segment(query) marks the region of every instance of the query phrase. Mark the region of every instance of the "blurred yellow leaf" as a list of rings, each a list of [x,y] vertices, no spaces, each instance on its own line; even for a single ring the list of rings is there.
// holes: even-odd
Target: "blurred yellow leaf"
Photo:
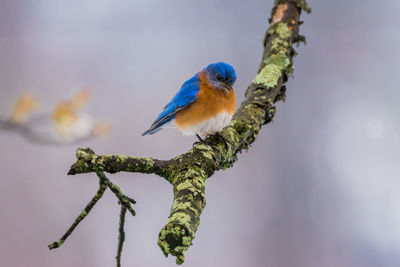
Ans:
[[[55,124],[58,134],[63,137],[67,136],[70,132],[70,128],[79,121],[79,115],[78,111],[87,103],[90,96],[90,90],[84,89],[78,93],[69,100],[59,102],[55,107],[52,113],[52,118]]]
[[[95,136],[104,136],[109,135],[112,129],[111,125],[106,123],[101,122],[96,124],[95,125],[92,132]]]
[[[24,92],[21,96],[14,107],[9,117],[9,121],[15,123],[20,123],[24,122],[28,115],[32,113],[38,109],[39,105],[39,103],[37,99],[29,92]]]
[[[74,96],[71,98],[70,103],[71,107],[76,111],[80,109],[87,103],[90,98],[91,94],[91,90],[89,89],[83,89]]]

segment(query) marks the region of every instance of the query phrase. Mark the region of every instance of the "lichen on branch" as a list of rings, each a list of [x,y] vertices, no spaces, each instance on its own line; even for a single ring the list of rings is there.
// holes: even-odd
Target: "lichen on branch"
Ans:
[[[159,235],[158,244],[166,256],[170,254],[176,256],[178,265],[183,263],[186,250],[192,245],[200,220],[200,216],[206,204],[205,193],[205,183],[215,172],[232,166],[237,159],[237,154],[243,150],[247,150],[257,137],[262,126],[272,121],[276,111],[274,103],[285,98],[286,89],[284,84],[293,71],[293,59],[295,52],[292,45],[297,42],[304,41],[304,37],[299,35],[299,17],[302,9],[310,11],[305,0],[277,0],[271,14],[271,22],[264,39],[264,50],[258,73],[253,81],[246,90],[245,99],[227,127],[217,134],[208,137],[202,142],[195,143],[192,149],[185,153],[169,160],[160,160],[152,158],[130,157],[119,155],[97,155],[90,148],[76,150],[77,161],[71,167],[69,175],[92,172],[102,172],[115,173],[121,171],[154,174],[164,178],[173,186],[174,198],[168,222],[162,229]]]

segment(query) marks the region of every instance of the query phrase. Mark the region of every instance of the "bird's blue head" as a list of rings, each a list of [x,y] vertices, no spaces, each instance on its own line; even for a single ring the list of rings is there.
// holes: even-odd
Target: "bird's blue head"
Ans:
[[[219,89],[227,90],[229,91],[233,90],[232,85],[235,83],[236,79],[236,73],[233,67],[230,65],[226,63],[222,62],[218,62],[216,63],[212,63],[205,67],[205,72],[209,81],[211,85]]]

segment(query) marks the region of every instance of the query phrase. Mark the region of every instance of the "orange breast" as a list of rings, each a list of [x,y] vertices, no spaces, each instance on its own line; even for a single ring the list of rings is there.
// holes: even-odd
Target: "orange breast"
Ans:
[[[200,80],[202,81],[199,92],[197,93],[197,97],[196,101],[187,107],[181,110],[176,113],[176,126],[182,130],[188,127],[217,116],[220,112],[226,112],[232,114],[235,112],[236,106],[235,94],[233,90],[228,92],[228,93],[224,90],[215,89],[211,87],[206,76],[203,71],[200,75]]]

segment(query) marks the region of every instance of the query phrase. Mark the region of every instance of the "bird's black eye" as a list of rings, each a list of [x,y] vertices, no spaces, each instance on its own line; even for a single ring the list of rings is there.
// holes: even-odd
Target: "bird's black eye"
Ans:
[[[220,81],[222,80],[222,75],[221,74],[217,74],[216,77],[217,80]]]

